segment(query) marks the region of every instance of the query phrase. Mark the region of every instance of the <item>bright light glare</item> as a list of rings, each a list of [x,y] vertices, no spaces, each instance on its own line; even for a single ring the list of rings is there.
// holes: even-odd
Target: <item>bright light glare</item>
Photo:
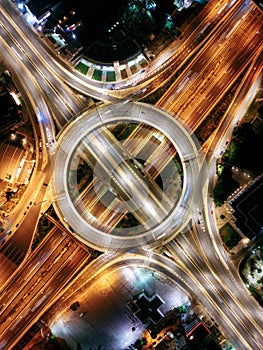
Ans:
[[[17,95],[13,92],[9,93],[11,94],[17,105],[21,105],[20,101]]]

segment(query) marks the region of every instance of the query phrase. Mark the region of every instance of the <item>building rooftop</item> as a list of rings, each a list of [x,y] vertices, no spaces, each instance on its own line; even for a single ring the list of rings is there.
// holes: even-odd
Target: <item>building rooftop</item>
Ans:
[[[0,93],[1,116],[0,121],[0,134],[9,130],[15,125],[21,121],[21,118],[18,111],[18,106],[15,101],[12,95],[6,90],[2,90]]]
[[[10,183],[12,184],[19,180],[18,179],[18,178],[22,168],[22,163],[24,158],[26,154],[26,151],[18,147],[5,143],[0,143],[0,165],[1,163],[0,172],[0,179]]]
[[[193,350],[199,350],[203,349],[210,350],[220,350],[221,348],[218,343],[217,343],[213,337],[211,332],[206,325],[197,318],[197,319],[194,320],[190,326],[192,325],[194,327],[190,327],[190,329],[186,335],[186,337],[188,340],[188,344],[190,349]]]
[[[158,295],[154,295],[154,296],[150,298],[143,293],[140,296],[136,301],[135,303],[137,307],[138,305],[138,309],[134,314],[139,320],[144,323],[150,320],[155,324],[164,316],[160,311],[159,308],[164,303]]]
[[[246,235],[250,239],[254,238],[263,228],[263,219],[262,215],[263,209],[263,175],[259,177],[250,185],[231,201],[230,204],[234,210],[234,215],[237,219],[235,223],[242,233]]]

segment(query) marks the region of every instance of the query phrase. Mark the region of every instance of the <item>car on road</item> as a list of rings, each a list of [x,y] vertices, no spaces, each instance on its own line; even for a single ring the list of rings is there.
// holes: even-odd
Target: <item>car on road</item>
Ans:
[[[170,331],[166,332],[166,333],[172,340],[174,338],[174,334]]]
[[[75,301],[75,302],[71,304],[70,309],[74,311],[76,311],[79,306],[80,308],[80,303],[77,301]]]

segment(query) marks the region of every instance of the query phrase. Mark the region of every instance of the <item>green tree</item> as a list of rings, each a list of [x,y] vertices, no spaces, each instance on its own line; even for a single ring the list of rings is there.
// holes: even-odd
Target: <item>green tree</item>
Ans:
[[[232,170],[228,166],[224,166],[222,171],[218,178],[217,182],[213,190],[214,199],[216,206],[222,206],[224,202],[239,186],[238,182],[235,181],[232,177]]]

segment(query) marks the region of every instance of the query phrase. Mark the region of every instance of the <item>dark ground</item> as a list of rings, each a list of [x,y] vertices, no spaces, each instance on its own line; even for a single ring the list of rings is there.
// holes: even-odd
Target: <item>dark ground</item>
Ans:
[[[147,37],[148,32],[146,35],[137,27],[133,33],[130,32],[124,24],[120,24],[113,32],[109,33],[108,30],[121,18],[124,13],[128,3],[131,0],[97,0],[91,3],[83,2],[74,2],[74,0],[67,0],[68,8],[76,11],[76,17],[81,19],[85,25],[79,32],[78,35],[79,40],[85,48],[84,55],[85,55],[98,61],[111,62],[117,60],[124,60],[140,51],[140,39],[138,39],[138,31],[143,36]],[[166,13],[170,13],[175,7],[173,4],[173,0],[155,0],[156,8],[152,13],[157,23],[162,22]]]

